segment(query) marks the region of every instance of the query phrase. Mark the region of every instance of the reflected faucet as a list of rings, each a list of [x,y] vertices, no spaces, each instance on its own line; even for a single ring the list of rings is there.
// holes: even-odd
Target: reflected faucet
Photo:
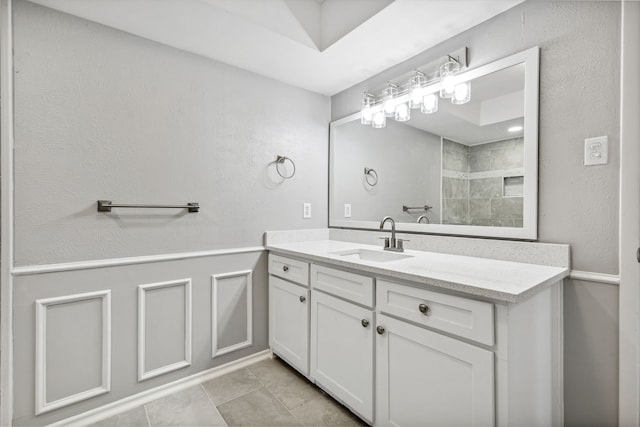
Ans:
[[[396,235],[395,222],[392,217],[386,216],[381,220],[379,229],[383,231],[384,225],[387,221],[391,222],[391,238],[384,238],[384,245],[383,249],[389,251],[402,252],[404,251],[403,244],[403,239],[396,239]]]
[[[422,214],[424,215],[420,215],[417,220],[417,223],[421,223],[422,221],[423,218],[427,224],[431,222],[430,221],[429,219],[426,215]]]

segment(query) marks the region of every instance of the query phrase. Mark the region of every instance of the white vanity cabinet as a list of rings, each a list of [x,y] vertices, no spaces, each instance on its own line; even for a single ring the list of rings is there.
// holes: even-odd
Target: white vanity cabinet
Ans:
[[[309,376],[309,334],[310,292],[308,288],[308,263],[273,255],[269,255],[269,344],[272,350],[304,375]],[[285,280],[280,277],[296,280],[294,282]]]
[[[448,290],[394,277],[390,271],[379,273],[366,266],[361,270],[355,265],[351,268],[312,258],[307,262],[282,256],[271,253],[269,257],[270,309],[270,344],[273,351],[364,419],[376,426],[563,426],[562,269],[552,269],[538,280],[546,280],[545,284],[514,303],[500,300],[500,294],[494,292],[487,297]],[[523,264],[514,267],[526,271],[535,267]],[[496,282],[502,279],[496,271]]]
[[[402,321],[383,315],[378,315],[377,325],[379,335],[376,339],[377,366],[376,375],[376,424],[400,426],[494,426],[494,370],[492,352]]]
[[[310,374],[315,382],[369,422],[373,422],[374,350],[374,336],[375,322],[373,309],[360,306],[326,294],[318,290],[328,288],[340,295],[346,294],[359,300],[363,293],[369,295],[369,301],[373,298],[373,282],[372,278],[329,268],[311,265],[312,276],[311,281],[312,291],[310,360],[311,364]],[[354,293],[353,286],[359,290]]]

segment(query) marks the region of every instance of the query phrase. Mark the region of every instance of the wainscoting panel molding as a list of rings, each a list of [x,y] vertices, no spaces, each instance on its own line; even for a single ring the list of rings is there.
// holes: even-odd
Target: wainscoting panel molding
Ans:
[[[36,322],[35,411],[37,415],[109,392],[111,388],[111,290],[93,292],[38,300],[35,301],[36,313]],[[90,362],[90,353],[96,353],[95,346],[96,341],[101,343],[99,366],[83,366],[83,373],[89,372],[88,368],[96,368],[95,375],[87,375],[79,381],[91,381],[93,376],[99,378],[100,384],[85,390],[71,392],[72,394],[64,395],[66,390],[74,385],[64,384],[64,378],[72,378],[79,371],[66,372],[65,367],[48,365],[49,359],[57,357],[73,361],[80,360]],[[94,307],[83,310],[91,300],[99,300],[101,307],[98,331],[90,331],[90,325],[98,319],[78,318],[78,315],[94,315]],[[50,373],[58,380],[55,384],[49,381]],[[64,391],[53,393],[54,386]],[[54,394],[63,396],[56,396],[52,401],[49,397]],[[51,331],[58,331],[65,329],[60,335]],[[50,313],[56,310],[55,316]],[[92,338],[91,332],[96,333]]]
[[[253,345],[252,322],[253,305],[252,300],[252,274],[251,270],[212,275],[212,358],[244,348]]]
[[[191,365],[192,361],[192,280],[188,278],[138,286],[138,382],[142,381],[180,369]],[[182,352],[181,359],[169,362],[164,365],[151,368],[148,366],[147,355],[161,356],[175,351]],[[183,337],[170,336],[171,332],[175,332],[172,327],[178,323],[168,324],[164,322],[170,322],[176,313],[184,311],[182,329]],[[182,300],[175,298],[176,288],[183,288]],[[182,349],[166,347],[167,343],[175,345],[177,341]],[[148,318],[154,314],[160,314],[156,320]],[[162,293],[166,293],[164,300],[160,297]],[[152,306],[157,296],[156,307]]]

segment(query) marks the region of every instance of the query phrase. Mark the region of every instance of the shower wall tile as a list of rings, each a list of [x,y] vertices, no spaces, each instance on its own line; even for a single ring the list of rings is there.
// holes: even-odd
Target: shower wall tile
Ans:
[[[468,200],[464,199],[444,199],[443,219],[443,223],[452,224],[468,224]]]
[[[472,219],[487,219],[491,217],[491,199],[469,199],[469,217]]]
[[[524,154],[522,148],[505,148],[507,149],[493,150],[491,152],[491,170],[509,169],[510,168],[522,167],[523,163]]]
[[[501,197],[502,195],[502,179],[498,177],[496,178],[489,178],[473,179],[469,181],[469,199],[487,199]]]
[[[491,218],[512,219],[523,219],[523,198],[519,197],[514,197],[512,198],[500,198],[491,200]]]
[[[469,168],[469,149],[468,147],[458,143],[444,139],[443,142],[443,147],[442,168],[446,170],[450,170],[464,172],[468,172]]]
[[[472,146],[469,155],[469,172],[475,172],[486,171],[490,170],[491,166],[491,154],[489,150],[473,150]]]
[[[466,179],[451,178],[443,177],[442,182],[443,189],[442,190],[443,198],[448,199],[467,199],[469,196],[469,181]]]

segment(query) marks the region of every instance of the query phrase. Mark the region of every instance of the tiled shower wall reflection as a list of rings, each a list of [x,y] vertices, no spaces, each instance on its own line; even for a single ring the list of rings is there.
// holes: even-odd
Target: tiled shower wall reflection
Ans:
[[[523,209],[522,187],[523,183],[523,138],[516,138],[473,146],[467,146],[443,138],[442,173],[442,223],[447,224],[457,224],[514,227],[522,227]]]

